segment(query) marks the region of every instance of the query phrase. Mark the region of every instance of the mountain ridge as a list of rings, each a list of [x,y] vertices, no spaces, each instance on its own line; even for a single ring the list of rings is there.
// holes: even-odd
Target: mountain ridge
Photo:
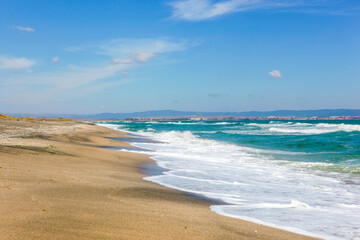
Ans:
[[[351,117],[356,116],[360,116],[360,109],[320,109],[318,110],[286,110],[264,111],[253,111],[231,112],[216,112],[194,111],[187,111],[165,110],[158,110],[138,112],[128,113],[110,113],[88,114],[12,114],[13,116],[20,117],[30,117],[63,118],[80,119],[103,120],[109,120],[131,118],[140,117],[176,117],[187,116],[210,117],[222,116],[237,117],[267,117],[271,116],[278,117],[322,117],[343,116],[347,116]]]

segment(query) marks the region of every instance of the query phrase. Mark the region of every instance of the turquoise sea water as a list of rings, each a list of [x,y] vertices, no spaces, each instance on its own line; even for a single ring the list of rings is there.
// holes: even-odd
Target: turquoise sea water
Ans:
[[[159,165],[167,170],[161,175],[149,177],[145,179],[167,186],[221,200],[228,204],[211,206],[212,210],[220,214],[252,221],[305,234],[320,236],[329,239],[360,239],[360,121],[147,121],[121,121],[115,122],[99,123],[108,127],[125,131],[161,142],[136,142],[132,145],[151,151],[133,150],[137,152],[149,153]]]

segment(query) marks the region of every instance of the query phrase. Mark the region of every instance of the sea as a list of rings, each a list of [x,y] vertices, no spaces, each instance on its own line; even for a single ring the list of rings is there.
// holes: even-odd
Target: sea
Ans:
[[[135,138],[131,143],[134,147],[120,150],[150,155],[163,170],[154,175],[145,177],[146,180],[169,187],[216,200],[219,202],[209,208],[216,213],[298,233],[328,239],[360,239],[360,121],[355,120],[303,121],[252,121],[130,121],[96,122],[100,125],[126,132]]]

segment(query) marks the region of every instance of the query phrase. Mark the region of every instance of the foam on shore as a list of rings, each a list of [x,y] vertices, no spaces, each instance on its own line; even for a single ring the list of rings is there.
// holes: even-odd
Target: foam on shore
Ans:
[[[360,194],[359,184],[355,178],[351,181],[339,173],[319,171],[317,167],[333,167],[332,163],[286,161],[288,160],[274,158],[275,154],[288,156],[302,154],[298,152],[289,153],[242,146],[199,137],[190,131],[139,131],[135,132],[145,138],[150,138],[162,143],[138,142],[131,143],[135,146],[150,151],[133,150],[139,153],[150,154],[160,167],[167,169],[161,175],[146,177],[145,179],[168,187],[221,200],[230,205],[215,205],[210,208],[217,213],[298,233],[328,239],[353,239],[360,238],[359,226],[360,214],[353,211],[360,206],[359,198]],[[331,124],[310,124],[310,128],[316,126],[322,128],[356,130],[358,125],[348,126],[331,126]],[[280,123],[272,123],[265,127],[260,124],[252,124],[249,126],[258,127],[253,131],[269,131]],[[290,123],[281,125],[289,125],[295,128],[303,128],[307,123]],[[119,125],[103,125],[116,129]],[[155,123],[148,123],[147,128],[152,128]],[[220,125],[231,125],[221,123]],[[313,130],[312,134],[317,134]]]

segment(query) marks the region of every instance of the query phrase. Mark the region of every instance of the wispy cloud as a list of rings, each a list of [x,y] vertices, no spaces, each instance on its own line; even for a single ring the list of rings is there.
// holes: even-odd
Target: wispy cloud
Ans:
[[[35,61],[24,58],[6,57],[0,57],[0,71],[1,69],[8,70],[19,70],[30,69],[35,63]]]
[[[86,46],[78,47],[80,46],[76,47],[72,46],[70,47],[65,48],[65,51],[72,52],[80,51],[85,49],[88,47]]]
[[[127,72],[119,72],[117,73],[124,77],[129,76],[129,73]]]
[[[114,39],[107,43],[95,47],[94,51],[99,54],[101,54],[116,57],[122,57],[127,59],[131,59],[135,62],[146,62],[151,59],[160,54],[183,51],[192,46],[196,45],[197,43],[184,40],[175,40],[163,38],[150,39],[144,38],[146,39]]]
[[[0,78],[1,82],[7,87],[0,89],[0,95],[4,96],[9,101],[15,102],[21,99],[27,103],[40,104],[45,101],[51,101],[62,96],[71,97],[84,96],[111,86],[127,83],[127,79],[116,78],[111,81],[100,81],[115,76],[116,76],[117,72],[127,67],[124,65],[111,65],[104,63],[102,65],[96,68],[92,67],[81,67],[69,66],[61,71],[49,72],[39,72],[28,74],[13,74]]]
[[[266,9],[281,10],[292,10],[296,8],[297,11],[312,13],[320,13],[345,15],[348,12],[354,9],[341,5],[345,1],[333,0],[224,0],[220,1],[208,0],[179,0],[168,3],[173,9],[172,16],[174,18],[190,21],[199,21],[213,18],[228,14],[253,10],[262,10]]]
[[[113,64],[126,64],[141,63],[145,63],[155,57],[155,54],[151,52],[138,51],[132,53],[128,56],[124,58],[114,58],[112,61]]]
[[[28,27],[16,26],[15,28],[21,31],[34,32],[35,30],[35,29]]]
[[[273,78],[281,78],[282,76],[281,72],[278,70],[271,70],[273,71],[269,72],[269,75]]]
[[[158,56],[165,54],[182,51],[199,44],[200,43],[196,41],[180,40],[176,40],[165,38],[160,38],[126,39],[122,38],[120,39],[113,39],[105,43],[99,44],[92,44],[83,46],[79,46],[66,48],[66,50],[71,52],[82,51],[92,51],[93,53],[112,57],[111,64],[143,64]]]
[[[41,102],[45,100],[52,99],[64,95],[72,94],[76,95],[80,94],[84,95],[110,87],[131,82],[127,76],[126,69],[133,68],[147,63],[156,57],[165,54],[186,50],[190,45],[185,40],[145,39],[115,39],[106,43],[82,47],[77,47],[73,54],[81,50],[94,55],[95,59],[102,59],[99,61],[94,60],[90,66],[85,66],[81,67],[72,65],[50,72],[35,72],[24,74],[20,73],[16,73],[0,76],[0,79],[3,84],[13,89],[17,88],[16,94],[8,95],[9,98],[17,99],[21,94],[21,100],[27,97],[30,102]],[[35,63],[24,58],[20,59],[12,58],[0,58],[0,69],[19,68],[29,68]],[[103,57],[97,58],[98,54],[109,57],[107,62]],[[59,57],[55,57],[51,60],[55,63],[60,61]],[[8,92],[4,88],[0,90],[0,95]]]
[[[234,0],[220,1],[216,2],[208,0],[181,0],[170,3],[173,8],[173,17],[191,21],[197,21],[214,18],[219,16],[236,12],[246,11],[256,9],[268,8],[273,7],[287,7],[295,4],[288,1],[250,0]]]
[[[58,57],[53,57],[52,60],[53,63],[57,63],[60,62],[60,58]]]

